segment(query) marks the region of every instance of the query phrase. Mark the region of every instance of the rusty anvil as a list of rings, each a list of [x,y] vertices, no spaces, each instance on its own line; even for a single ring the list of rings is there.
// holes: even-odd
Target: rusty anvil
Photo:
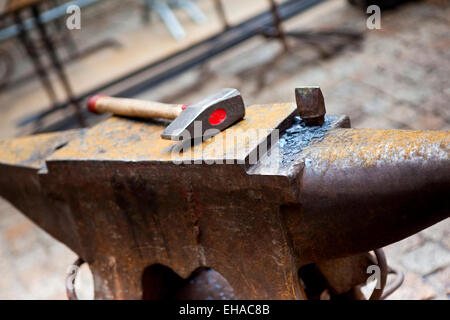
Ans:
[[[88,263],[93,274],[96,299],[140,299],[144,296],[158,298],[147,286],[158,286],[157,277],[149,283],[144,282],[146,271],[153,266],[165,266],[184,280],[203,268],[211,268],[225,279],[238,299],[306,299],[304,281],[300,281],[299,270],[315,264],[333,291],[342,293],[367,279],[363,262],[363,279],[354,276],[346,267],[354,261],[358,264],[367,252],[400,240],[448,217],[450,209],[450,135],[448,131],[428,131],[351,129],[347,116],[315,115],[322,127],[306,127],[299,117],[306,99],[299,102],[300,111],[295,104],[253,105],[247,108],[245,119],[211,139],[183,151],[183,163],[172,162],[173,150],[179,142],[160,139],[163,123],[113,117],[89,129],[52,133],[0,141],[0,194],[55,238],[64,243]],[[235,145],[219,145],[220,139],[233,130],[238,138],[250,129],[262,132],[256,139],[237,139]],[[262,144],[268,145],[267,152],[257,151]],[[323,98],[315,96],[311,100],[317,104]],[[272,139],[278,129],[279,139]],[[252,154],[258,160],[251,164]],[[304,110],[305,118],[312,113]]]

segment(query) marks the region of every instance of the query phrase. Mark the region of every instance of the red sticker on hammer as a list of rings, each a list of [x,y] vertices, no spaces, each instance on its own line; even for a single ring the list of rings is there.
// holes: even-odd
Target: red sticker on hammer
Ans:
[[[226,118],[226,111],[223,109],[218,109],[211,113],[211,114],[209,118],[209,123],[212,125],[218,125],[223,122]]]

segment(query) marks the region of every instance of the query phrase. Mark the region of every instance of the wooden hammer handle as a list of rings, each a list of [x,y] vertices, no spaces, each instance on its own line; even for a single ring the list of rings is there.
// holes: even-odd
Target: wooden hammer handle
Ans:
[[[100,95],[97,95],[90,98],[88,102],[88,110],[95,113],[104,113],[108,112],[117,115],[133,117],[150,118],[162,118],[172,120],[179,116],[186,106],[187,105],[175,104],[167,104],[156,102],[142,100],[123,98],[118,98]]]

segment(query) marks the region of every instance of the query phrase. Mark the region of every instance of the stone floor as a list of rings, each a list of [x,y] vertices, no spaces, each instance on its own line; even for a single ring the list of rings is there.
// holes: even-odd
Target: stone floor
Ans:
[[[365,38],[359,42],[349,42],[336,52],[325,58],[312,46],[293,41],[291,53],[283,53],[279,43],[256,38],[234,49],[203,66],[195,69],[151,91],[143,93],[138,98],[188,102],[194,101],[205,94],[221,87],[236,87],[241,91],[247,104],[294,101],[293,88],[299,85],[320,85],[324,93],[328,112],[349,114],[354,127],[450,130],[450,110],[448,103],[450,96],[450,42],[448,36],[450,24],[450,6],[427,1],[406,5],[395,11],[382,12],[381,30],[366,30],[365,25],[366,16],[361,11],[348,7],[344,0],[331,0],[293,19],[285,25],[288,30],[307,28],[318,30],[337,28],[362,32]],[[76,259],[75,254],[40,230],[5,201],[0,198],[0,295],[0,299],[65,299],[64,276],[68,265]],[[405,273],[405,284],[389,299],[448,299],[450,295],[450,222],[448,218],[439,224],[385,248],[389,264]],[[84,268],[80,285],[83,298],[90,298],[92,289],[89,271]],[[326,48],[332,52],[336,51],[326,42]]]

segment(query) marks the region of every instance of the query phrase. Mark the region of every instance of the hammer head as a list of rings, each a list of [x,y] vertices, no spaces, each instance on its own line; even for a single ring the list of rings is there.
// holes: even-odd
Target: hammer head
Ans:
[[[213,129],[221,131],[227,128],[245,116],[245,108],[243,100],[239,91],[235,89],[225,88],[207,97],[196,103],[189,105],[164,131],[160,136],[165,139],[176,140],[185,139],[186,137],[193,138],[203,137],[212,135]]]

